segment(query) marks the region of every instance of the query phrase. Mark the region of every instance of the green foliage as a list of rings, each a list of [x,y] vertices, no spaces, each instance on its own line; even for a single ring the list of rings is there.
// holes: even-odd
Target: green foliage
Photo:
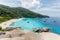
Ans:
[[[6,32],[8,30],[4,29],[1,29],[0,32]]]
[[[17,7],[15,8],[2,5],[0,5],[0,23],[8,20],[11,19],[20,18],[24,18],[22,17],[27,18],[40,18],[47,17],[49,16],[42,15],[31,11],[27,9],[21,7]]]

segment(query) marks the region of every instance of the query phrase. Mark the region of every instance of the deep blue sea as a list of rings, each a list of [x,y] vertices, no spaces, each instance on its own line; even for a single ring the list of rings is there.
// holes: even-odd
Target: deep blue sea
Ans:
[[[38,28],[48,27],[52,30],[49,31],[59,34],[60,34],[60,18],[54,17],[50,18],[22,18],[22,20],[17,19],[19,20],[17,21],[16,22],[11,24],[12,27],[20,27],[25,30],[33,31],[33,29]]]

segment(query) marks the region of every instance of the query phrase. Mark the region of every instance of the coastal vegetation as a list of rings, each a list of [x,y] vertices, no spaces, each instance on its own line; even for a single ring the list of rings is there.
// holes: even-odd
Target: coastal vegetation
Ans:
[[[20,18],[24,18],[22,17],[27,18],[42,18],[45,17],[43,18],[47,17],[49,16],[47,16],[36,13],[24,8],[20,7],[11,7],[3,5],[0,5],[0,23],[11,19]]]

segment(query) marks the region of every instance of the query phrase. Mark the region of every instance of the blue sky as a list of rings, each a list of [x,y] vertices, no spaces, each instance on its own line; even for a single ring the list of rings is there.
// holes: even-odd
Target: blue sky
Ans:
[[[13,7],[23,7],[33,11],[44,15],[48,15],[52,17],[60,17],[60,0],[0,0],[0,4],[7,5]]]

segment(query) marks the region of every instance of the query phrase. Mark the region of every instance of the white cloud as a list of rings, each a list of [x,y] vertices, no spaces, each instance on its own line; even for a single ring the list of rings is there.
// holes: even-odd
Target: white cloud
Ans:
[[[54,3],[52,6],[46,7],[41,8],[40,13],[51,16],[52,17],[60,17],[60,3],[58,2]]]
[[[0,0],[0,4],[9,5],[7,6],[17,7],[17,6],[26,8],[31,10],[35,12],[36,12],[47,15],[51,16],[55,16],[53,15],[55,12],[56,16],[60,15],[60,2],[54,2],[50,4],[51,3],[48,3],[49,1],[47,2],[48,4],[47,6],[47,4],[43,5],[44,3],[40,0]],[[41,1],[41,2],[40,3],[40,1]],[[42,8],[42,6],[43,6],[43,7]]]
[[[16,7],[20,5],[17,0],[0,0],[0,4],[7,5],[7,6]]]
[[[38,13],[37,13],[44,14],[44,15],[48,15],[53,17],[59,17],[60,14],[60,9],[59,8],[60,8],[60,3],[59,2],[54,2],[53,4],[51,3],[51,5],[50,6],[45,5],[46,7],[43,7],[41,8],[41,6],[42,5],[41,2],[39,0],[20,0],[21,1],[21,7],[25,7],[25,8],[32,8],[31,10]],[[56,14],[54,15],[54,14]],[[32,7],[33,7],[33,8]]]
[[[60,2],[56,2],[58,3],[54,3],[53,5],[46,7],[41,8],[41,10],[44,10],[51,11],[49,10],[54,11],[58,11],[59,10],[60,12]]]
[[[56,3],[55,2],[53,6],[51,6],[51,8],[56,9],[60,8],[60,2]]]
[[[7,5],[8,6],[17,7],[18,6],[30,9],[30,8],[34,8],[35,6],[35,10],[36,9],[40,8],[40,0],[0,0],[0,4]]]
[[[47,6],[46,7],[38,8],[36,10],[32,10],[41,14],[48,15],[52,17],[60,17],[60,3],[58,2],[55,3],[50,6],[45,5]]]
[[[18,0],[22,3],[21,4],[20,6],[25,8],[29,8],[34,7],[40,5],[40,4],[39,0]]]

